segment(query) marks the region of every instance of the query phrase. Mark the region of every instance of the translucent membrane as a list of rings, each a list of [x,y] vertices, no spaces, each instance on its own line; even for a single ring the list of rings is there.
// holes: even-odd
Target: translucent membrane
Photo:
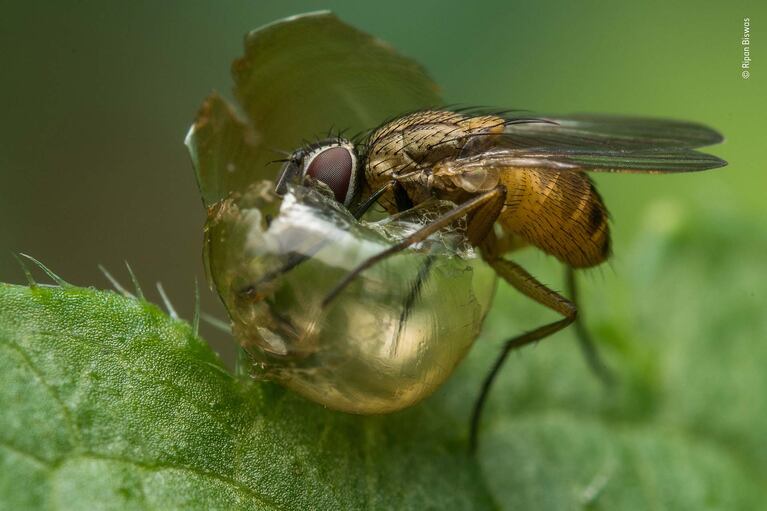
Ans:
[[[211,277],[229,312],[235,337],[253,358],[255,374],[274,380],[310,399],[331,408],[359,414],[387,413],[410,406],[432,393],[449,376],[476,339],[491,300],[495,276],[466,243],[461,228],[446,229],[426,241],[389,258],[363,272],[328,305],[321,304],[329,291],[357,264],[390,246],[450,206],[436,201],[424,205],[411,212],[376,222],[357,221],[333,200],[310,188],[292,188],[284,198],[276,197],[271,181],[258,181],[241,193],[236,193],[210,207],[206,230],[206,255]]]

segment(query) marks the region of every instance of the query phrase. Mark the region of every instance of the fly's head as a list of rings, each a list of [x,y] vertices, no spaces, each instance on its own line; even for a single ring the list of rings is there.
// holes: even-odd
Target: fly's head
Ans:
[[[286,162],[278,177],[275,190],[280,196],[288,192],[287,187],[288,183],[307,184],[329,189],[336,201],[348,207],[357,194],[362,184],[360,159],[354,145],[351,141],[341,138],[333,138],[320,141],[303,147],[295,151]]]

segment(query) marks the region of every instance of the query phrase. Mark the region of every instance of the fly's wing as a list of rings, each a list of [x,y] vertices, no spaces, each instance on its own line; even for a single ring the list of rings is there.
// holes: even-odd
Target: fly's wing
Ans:
[[[698,171],[726,166],[726,162],[718,157],[694,150],[695,148],[717,143],[724,140],[719,133],[701,124],[661,119],[590,115],[509,117],[504,133],[493,137],[490,149],[480,144],[467,144],[467,149],[451,166],[469,168],[485,165],[489,167],[536,167],[608,172],[660,173]]]
[[[449,164],[454,168],[462,167],[466,169],[479,166],[491,168],[508,167],[547,168],[559,170],[581,170],[599,172],[641,173],[668,173],[701,171],[725,166],[727,162],[715,156],[684,148],[661,148],[655,149],[621,150],[594,148],[569,149],[557,147],[538,147],[519,149],[497,149],[472,156],[458,158]]]
[[[649,118],[583,114],[568,116],[507,116],[509,123],[506,127],[504,137],[509,145],[519,147],[554,146],[573,149],[600,147],[614,149],[651,149],[663,147],[694,148],[720,143],[724,139],[719,133],[706,126],[692,122]]]

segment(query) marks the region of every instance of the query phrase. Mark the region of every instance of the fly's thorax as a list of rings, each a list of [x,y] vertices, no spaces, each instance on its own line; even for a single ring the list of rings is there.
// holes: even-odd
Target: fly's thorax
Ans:
[[[462,191],[472,195],[489,191],[497,187],[500,183],[501,172],[509,170],[486,164],[479,158],[475,163],[455,165],[453,161],[447,160],[436,165],[430,178],[430,186],[444,193],[449,193]]]
[[[605,261],[610,256],[610,239],[607,210],[600,195],[587,175],[579,171],[560,171],[542,168],[515,168],[502,171],[500,181],[507,189],[506,205],[498,221],[505,230],[518,236],[569,265],[577,268],[594,266]]]
[[[421,110],[400,117],[383,125],[372,133],[371,140],[381,139],[395,132],[405,132],[413,128],[428,125],[443,125],[457,127],[466,131],[474,132],[496,130],[502,130],[506,120],[498,116],[490,115],[479,115],[475,116],[462,114],[448,110]]]
[[[420,202],[419,197],[431,196],[415,188],[422,185],[422,179],[412,175],[432,172],[435,166],[460,156],[469,146],[475,151],[490,145],[493,136],[502,132],[506,121],[498,116],[468,116],[448,111],[421,111],[402,117],[383,126],[374,132],[369,141],[365,169],[365,177],[369,188],[372,193],[394,179],[401,180],[414,204]],[[394,203],[392,198],[385,196],[381,202],[385,205]]]

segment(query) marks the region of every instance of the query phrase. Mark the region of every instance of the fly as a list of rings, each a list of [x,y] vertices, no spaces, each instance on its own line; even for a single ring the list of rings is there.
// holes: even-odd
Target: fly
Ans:
[[[292,154],[277,179],[276,192],[284,193],[288,182],[313,185],[351,210],[358,219],[376,202],[391,214],[400,213],[431,199],[448,200],[455,206],[395,244],[357,265],[328,293],[322,303],[329,305],[359,274],[379,262],[421,241],[462,219],[466,222],[465,236],[495,273],[524,295],[560,314],[563,318],[507,340],[485,380],[472,412],[470,443],[475,448],[482,409],[493,381],[511,351],[545,338],[574,323],[579,342],[591,368],[606,382],[611,378],[579,320],[574,270],[598,266],[612,255],[608,209],[587,172],[644,173],[670,173],[699,171],[726,166],[724,160],[694,149],[723,141],[720,134],[705,126],[683,121],[598,115],[564,116],[534,116],[446,110],[423,110],[401,116],[371,131],[364,140],[355,142],[340,136],[303,147]],[[519,265],[506,258],[506,254],[529,245],[555,257],[565,265],[569,298],[547,287]],[[430,272],[427,258],[404,306],[404,316]]]

